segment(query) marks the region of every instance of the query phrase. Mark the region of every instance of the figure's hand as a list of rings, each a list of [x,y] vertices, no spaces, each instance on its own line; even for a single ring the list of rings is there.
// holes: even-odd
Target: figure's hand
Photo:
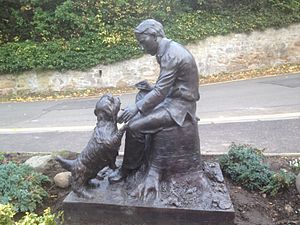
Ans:
[[[121,128],[118,129],[120,130],[118,130],[120,133],[124,133],[128,127],[128,124],[125,123]]]
[[[138,109],[136,105],[134,105],[126,107],[118,118],[118,122],[121,123],[126,123],[131,119],[138,113]]]
[[[151,91],[153,88],[151,84],[149,84],[147,80],[142,80],[144,81],[141,81],[135,84],[136,85],[134,86],[140,90],[142,90]]]

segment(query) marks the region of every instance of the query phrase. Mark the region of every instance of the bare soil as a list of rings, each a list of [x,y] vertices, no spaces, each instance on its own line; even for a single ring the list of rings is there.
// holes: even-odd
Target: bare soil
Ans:
[[[240,225],[300,225],[300,195],[297,191],[295,185],[291,186],[290,188],[279,193],[274,197],[264,195],[258,192],[251,191],[251,192],[244,189],[226,177],[225,176],[226,183],[229,190],[232,201],[234,205],[235,213],[235,224]],[[38,212],[42,212],[45,208],[50,207],[55,212],[62,210],[62,202],[66,196],[70,192],[70,188],[62,189],[55,186],[54,182],[44,185],[49,194],[49,198],[45,200],[42,206],[38,210]],[[270,165],[271,169],[276,170],[283,168],[290,170],[289,161],[293,159],[293,157],[285,157],[273,156],[266,158],[266,162]],[[58,173],[64,171],[59,165],[58,163],[53,160],[48,165],[44,173],[52,179]],[[31,154],[5,154],[6,160],[13,160],[21,163],[33,155]],[[204,161],[217,161],[217,156],[203,156]],[[76,153],[68,152],[63,154],[65,158],[76,158]]]

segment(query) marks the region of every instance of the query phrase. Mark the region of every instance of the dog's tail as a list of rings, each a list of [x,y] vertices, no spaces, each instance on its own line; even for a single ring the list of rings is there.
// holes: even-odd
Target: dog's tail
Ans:
[[[75,163],[75,160],[71,160],[63,159],[62,157],[58,156],[55,158],[56,161],[60,163],[61,166],[65,169],[69,171],[72,171],[74,163]]]

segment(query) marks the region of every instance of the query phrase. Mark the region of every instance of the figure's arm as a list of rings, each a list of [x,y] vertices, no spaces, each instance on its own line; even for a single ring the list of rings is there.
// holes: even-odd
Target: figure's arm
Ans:
[[[179,66],[178,59],[175,55],[171,56],[167,54],[162,57],[160,66],[161,68],[159,77],[153,89],[134,105],[132,105],[124,109],[123,113],[118,117],[118,122],[122,123],[123,122],[127,122],[136,115],[139,111],[144,114],[150,111],[163,101],[169,92],[176,78],[176,72]]]
[[[178,58],[175,56],[171,56],[167,54],[161,58],[161,68],[159,77],[153,89],[142,99],[136,103],[137,109],[143,113],[146,113],[153,109],[165,99],[174,83],[175,79],[176,79],[176,75],[175,75],[178,68]]]
[[[141,81],[135,84],[135,87],[139,89],[139,90],[146,91],[151,91],[154,87],[154,86],[150,84],[147,80],[142,80],[144,81]]]

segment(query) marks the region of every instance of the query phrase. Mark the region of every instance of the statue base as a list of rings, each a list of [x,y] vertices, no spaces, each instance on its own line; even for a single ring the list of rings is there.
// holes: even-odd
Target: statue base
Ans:
[[[143,201],[129,194],[132,187],[127,185],[128,181],[117,184],[110,185],[106,178],[100,182],[100,187],[88,190],[94,198],[88,200],[83,198],[79,198],[72,191],[66,198],[63,203],[63,207],[65,218],[65,224],[70,225],[80,225],[84,224],[95,225],[173,225],[234,225],[234,209],[229,194],[225,185],[221,170],[218,163],[212,162],[203,162],[203,170],[174,176],[167,181],[160,183],[160,197],[151,201]]]

